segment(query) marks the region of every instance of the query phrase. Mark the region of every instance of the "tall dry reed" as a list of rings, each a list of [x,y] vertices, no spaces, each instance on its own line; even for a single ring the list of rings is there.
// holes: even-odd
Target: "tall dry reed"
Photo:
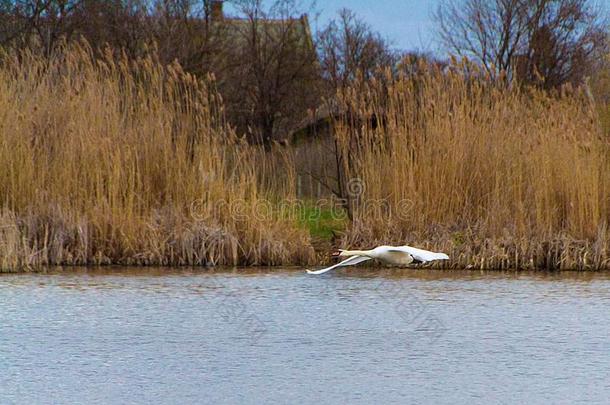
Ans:
[[[535,90],[525,90],[483,78],[462,64],[445,71],[420,66],[421,74],[359,83],[340,99],[347,118],[335,124],[345,179],[362,181],[354,198],[354,223],[344,242],[348,245],[373,245],[377,243],[408,243],[447,251],[452,258],[450,265],[489,268],[610,268],[610,149],[608,139],[603,137],[595,109],[586,96],[567,88],[562,94],[549,95]]]
[[[258,157],[259,150],[240,141],[224,121],[221,103],[210,82],[197,80],[177,66],[162,66],[152,55],[135,61],[107,52],[100,60],[85,44],[65,46],[48,60],[26,51],[1,54],[0,63],[0,269],[12,269],[54,264],[271,264],[308,262],[313,254],[307,233],[277,215],[254,215],[260,202],[268,197],[261,188],[260,174],[278,168],[266,168]],[[274,181],[273,188],[289,196],[292,188]]]
[[[222,104],[210,81],[200,81],[176,66],[162,66],[153,55],[133,61],[109,51],[100,59],[84,44],[66,46],[48,59],[26,52],[0,54],[0,269],[15,269],[57,264],[282,264],[311,262],[315,256],[307,230],[279,208],[296,196],[295,159],[291,151],[264,151],[241,141],[223,119]],[[353,219],[341,244],[367,246],[382,243],[406,243],[446,251],[452,256],[451,267],[585,268],[610,268],[610,149],[590,99],[571,89],[555,95],[520,89],[486,79],[463,67],[442,71],[422,67],[419,75],[362,81],[339,99],[346,118],[335,123],[335,138],[341,157],[342,178],[352,196]]]

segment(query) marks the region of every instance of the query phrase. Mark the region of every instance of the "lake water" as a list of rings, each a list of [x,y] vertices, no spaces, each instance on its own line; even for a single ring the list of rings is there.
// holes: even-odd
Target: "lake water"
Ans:
[[[544,274],[418,270],[348,269],[321,276],[310,276],[299,270],[239,270],[227,271],[116,268],[103,270],[66,270],[44,274],[0,275],[0,403],[214,403],[433,403],[437,404],[516,403],[608,403],[610,396],[610,274]]]

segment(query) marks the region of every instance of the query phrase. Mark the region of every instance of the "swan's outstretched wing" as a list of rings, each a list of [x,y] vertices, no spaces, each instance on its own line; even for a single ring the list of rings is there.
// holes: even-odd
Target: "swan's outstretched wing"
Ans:
[[[323,269],[314,271],[310,270],[305,270],[310,274],[319,275],[339,267],[355,265],[371,259],[370,257],[357,255],[353,256],[334,265]]]
[[[388,251],[396,251],[405,252],[411,255],[416,261],[425,262],[436,260],[447,260],[450,258],[444,253],[438,253],[416,248],[405,245],[388,249]]]

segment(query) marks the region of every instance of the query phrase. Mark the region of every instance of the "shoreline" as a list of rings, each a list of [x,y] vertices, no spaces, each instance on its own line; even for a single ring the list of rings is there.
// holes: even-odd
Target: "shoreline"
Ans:
[[[305,272],[305,270],[330,265],[329,262],[307,266],[299,265],[246,265],[230,266],[168,265],[148,264],[144,265],[115,263],[111,264],[50,265],[31,268],[0,269],[0,277],[4,275],[68,275],[76,275],[80,273],[95,274],[124,274],[167,275],[190,273],[203,274],[225,274],[229,273],[247,275],[263,273],[288,273]],[[430,274],[458,274],[463,273],[472,274],[479,273],[502,274],[535,274],[548,275],[569,273],[582,275],[589,274],[610,274],[610,267],[581,269],[573,268],[555,268],[549,269],[540,267],[522,268],[513,267],[509,268],[488,267],[484,268],[471,266],[462,267],[458,266],[443,266],[433,265],[413,267],[392,267],[374,263],[335,270],[333,273],[340,273],[344,275],[372,275],[376,274],[389,275],[400,275],[414,272]]]

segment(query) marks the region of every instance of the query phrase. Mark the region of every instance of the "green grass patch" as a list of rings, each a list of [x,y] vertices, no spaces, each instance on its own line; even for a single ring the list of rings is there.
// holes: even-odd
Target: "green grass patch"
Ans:
[[[338,208],[321,207],[311,204],[304,204],[299,207],[298,218],[297,218],[299,226],[307,228],[312,238],[316,238],[330,241],[337,232],[342,232],[346,229],[346,225],[348,220],[345,210]]]

